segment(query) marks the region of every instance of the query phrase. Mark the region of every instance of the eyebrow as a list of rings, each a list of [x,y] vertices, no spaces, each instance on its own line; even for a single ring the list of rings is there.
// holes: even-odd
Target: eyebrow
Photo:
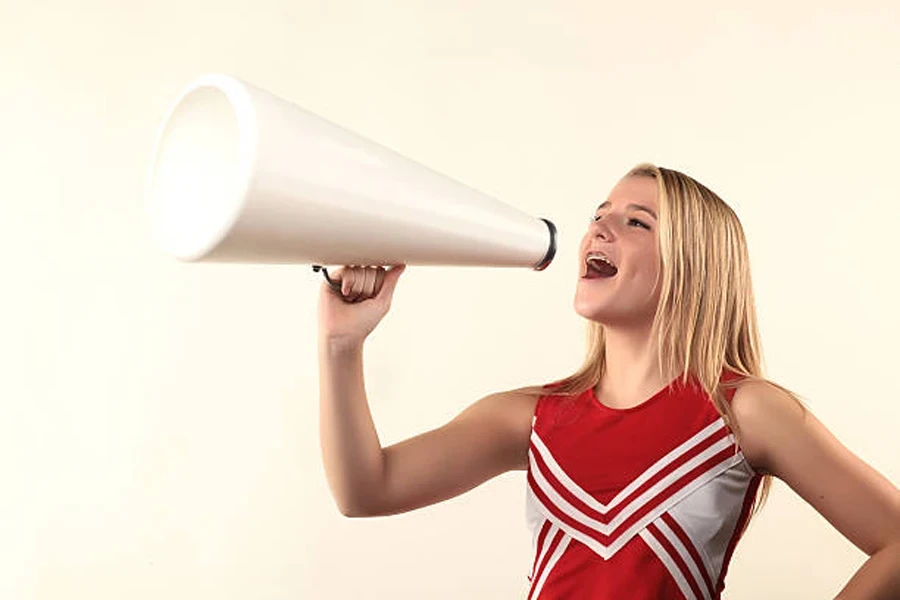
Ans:
[[[627,208],[643,211],[651,215],[653,218],[658,220],[657,216],[654,211],[649,208],[645,206],[633,203],[627,204]],[[610,206],[610,202],[607,200],[598,206],[596,210]]]

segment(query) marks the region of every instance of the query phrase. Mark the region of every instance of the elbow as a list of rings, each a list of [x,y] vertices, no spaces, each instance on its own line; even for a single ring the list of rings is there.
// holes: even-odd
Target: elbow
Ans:
[[[340,506],[339,509],[342,516],[349,518],[363,518],[372,516],[365,511],[366,510],[362,510],[358,507],[350,506]]]
[[[337,501],[337,507],[342,516],[349,518],[366,518],[379,516],[377,512],[373,510],[370,503],[359,501]]]

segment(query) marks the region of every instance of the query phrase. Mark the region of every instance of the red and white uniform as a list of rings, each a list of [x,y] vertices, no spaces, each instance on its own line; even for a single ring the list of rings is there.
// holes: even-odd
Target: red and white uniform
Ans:
[[[539,398],[533,419],[527,478],[527,519],[532,532],[533,553],[528,600],[578,599],[603,600],[720,599],[730,557],[746,523],[761,476],[750,467],[708,395],[691,379],[687,386],[677,381],[642,403],[629,409],[612,409],[600,403],[591,389],[576,397],[548,395]],[[725,390],[729,403],[734,390]]]

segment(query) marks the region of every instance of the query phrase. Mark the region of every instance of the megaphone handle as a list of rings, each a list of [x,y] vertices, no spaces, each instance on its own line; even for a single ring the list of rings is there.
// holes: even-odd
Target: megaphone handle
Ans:
[[[326,268],[320,265],[312,265],[313,271],[317,272],[321,270],[326,280],[332,289],[340,294],[342,286],[341,283],[330,279]]]

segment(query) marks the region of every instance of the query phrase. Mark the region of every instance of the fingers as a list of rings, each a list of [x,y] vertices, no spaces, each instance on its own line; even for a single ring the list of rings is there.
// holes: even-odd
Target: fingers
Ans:
[[[350,302],[356,302],[365,299],[365,291],[366,267],[357,267],[354,271],[354,276],[349,297]]]
[[[373,296],[378,296],[382,290],[385,278],[385,269],[382,267],[378,267],[375,271],[375,279]]]
[[[354,266],[344,266],[345,274],[342,283],[342,294],[345,300],[349,302],[356,302],[359,297],[362,290],[362,278],[360,271],[362,267]]]
[[[389,274],[384,267],[366,266],[345,266],[332,276],[333,280],[341,281],[341,294],[347,302],[358,302],[379,296],[387,283],[388,293],[392,293],[399,275],[397,267],[392,268]]]

